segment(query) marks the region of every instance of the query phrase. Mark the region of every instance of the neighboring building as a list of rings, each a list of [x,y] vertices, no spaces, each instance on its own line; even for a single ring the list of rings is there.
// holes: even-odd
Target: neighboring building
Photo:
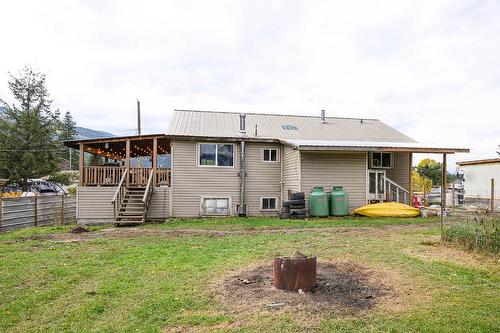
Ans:
[[[466,205],[472,205],[482,207],[490,207],[491,197],[491,179],[494,179],[494,207],[500,207],[500,158],[493,158],[489,159],[458,162],[457,163],[464,174],[464,201]]]
[[[167,133],[163,134],[66,142],[67,146],[81,150],[81,183],[78,192],[78,218],[80,223],[115,222],[121,223],[143,221],[150,218],[185,217],[220,215],[276,216],[283,201],[289,198],[290,192],[305,191],[307,200],[313,186],[320,185],[331,191],[332,186],[343,186],[349,195],[350,210],[374,201],[396,201],[409,203],[410,198],[412,153],[419,152],[451,154],[457,152],[468,152],[468,149],[423,145],[376,119],[300,116],[287,115],[176,110]],[[84,165],[85,152],[106,158],[106,165]],[[131,167],[130,162],[133,157],[150,158],[152,167]],[[158,156],[170,156],[170,168],[158,167]],[[111,203],[114,199],[115,215]]]

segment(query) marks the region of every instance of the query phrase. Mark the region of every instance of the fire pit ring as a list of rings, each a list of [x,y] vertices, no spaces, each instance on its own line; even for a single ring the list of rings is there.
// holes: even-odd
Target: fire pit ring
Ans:
[[[309,257],[304,255],[297,251],[292,257],[275,257],[273,262],[274,282],[274,286],[279,289],[290,291],[296,291],[300,290],[304,291],[310,291],[316,284],[316,270],[317,260],[316,256]]]

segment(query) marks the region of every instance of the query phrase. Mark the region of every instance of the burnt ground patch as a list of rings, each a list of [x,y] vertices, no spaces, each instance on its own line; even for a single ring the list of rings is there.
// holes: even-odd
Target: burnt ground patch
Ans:
[[[273,286],[273,270],[271,264],[249,268],[229,276],[217,282],[214,288],[214,294],[225,304],[234,311],[252,312],[267,309],[271,311],[283,309],[301,309],[307,312],[314,313],[328,312],[349,313],[365,312],[379,305],[389,303],[400,304],[399,294],[391,283],[391,278],[385,272],[366,267],[353,262],[319,262],[317,266],[317,284],[310,292],[294,292],[279,290]]]

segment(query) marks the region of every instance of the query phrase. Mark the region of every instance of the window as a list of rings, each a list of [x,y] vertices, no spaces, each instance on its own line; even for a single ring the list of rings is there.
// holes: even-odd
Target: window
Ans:
[[[277,198],[275,197],[265,197],[261,198],[261,210],[273,210],[273,211],[277,210]]]
[[[371,153],[371,166],[374,168],[391,168],[392,166],[392,158],[391,153],[375,152]]]
[[[203,198],[202,201],[202,215],[229,215],[230,213],[230,199],[228,198]]]
[[[232,167],[234,162],[234,158],[233,154],[234,150],[234,144],[225,144],[199,143],[199,166],[211,166],[228,167]]]
[[[269,149],[265,148],[267,149],[263,149],[263,161],[266,162],[277,162],[278,160],[278,150],[276,149]]]

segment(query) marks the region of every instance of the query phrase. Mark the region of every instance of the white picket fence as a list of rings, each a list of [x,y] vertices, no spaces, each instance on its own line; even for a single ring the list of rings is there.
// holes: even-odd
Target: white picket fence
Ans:
[[[76,197],[73,196],[48,195],[44,196],[16,197],[0,198],[0,231],[5,231],[28,227],[71,223],[76,221]]]

